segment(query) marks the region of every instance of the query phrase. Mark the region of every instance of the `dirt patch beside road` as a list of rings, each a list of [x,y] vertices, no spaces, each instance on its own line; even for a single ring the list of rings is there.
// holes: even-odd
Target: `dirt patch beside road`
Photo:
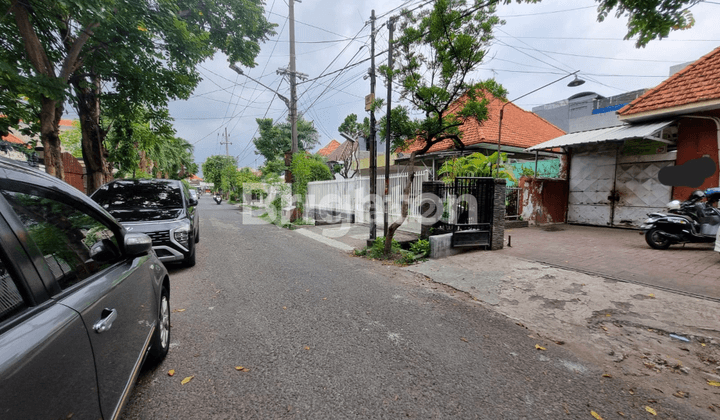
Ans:
[[[569,348],[580,357],[604,369],[605,381],[620,377],[634,388],[642,388],[657,393],[658,397],[675,398],[720,416],[720,387],[712,385],[720,380],[720,303],[561,269],[493,253],[473,252],[411,266],[406,269],[426,276],[434,281],[468,293],[471,297],[508,316],[543,340],[541,346],[561,345]]]

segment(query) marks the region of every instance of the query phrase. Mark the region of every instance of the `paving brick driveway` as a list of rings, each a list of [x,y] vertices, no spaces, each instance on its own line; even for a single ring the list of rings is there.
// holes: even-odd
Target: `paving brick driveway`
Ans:
[[[650,248],[637,230],[559,224],[547,226],[509,229],[505,231],[506,248],[494,252],[604,276],[720,299],[720,253],[712,251],[712,244],[700,244],[674,245],[667,250],[655,250]],[[511,240],[511,247],[507,247],[508,236]]]

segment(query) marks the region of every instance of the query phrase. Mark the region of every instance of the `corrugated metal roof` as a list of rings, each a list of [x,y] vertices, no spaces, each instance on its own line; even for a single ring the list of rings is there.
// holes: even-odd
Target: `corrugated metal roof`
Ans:
[[[650,136],[674,122],[671,120],[646,124],[637,124],[612,127],[573,133],[561,136],[543,143],[525,149],[530,151],[563,147],[585,144],[629,139],[634,138],[644,138]]]

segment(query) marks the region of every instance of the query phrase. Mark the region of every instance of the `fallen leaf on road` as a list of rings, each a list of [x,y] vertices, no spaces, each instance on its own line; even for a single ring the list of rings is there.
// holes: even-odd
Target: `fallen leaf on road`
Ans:
[[[535,348],[538,350],[543,350],[543,351],[547,349],[543,347],[537,344],[536,343]]]
[[[651,293],[652,294],[648,294],[648,297],[653,298],[655,298],[655,295]]]
[[[187,309],[176,309],[174,310],[172,311],[174,312],[183,312]]]
[[[181,382],[181,384],[184,385],[190,382],[194,377],[194,376],[195,375],[184,378]]]
[[[323,300],[327,300],[327,297],[324,297]]]
[[[176,370],[172,369],[168,371],[168,376],[172,376],[170,377],[174,376],[175,372],[175,371]]]
[[[708,385],[716,387],[720,387],[720,382],[716,381],[712,381],[708,380]]]
[[[700,343],[702,347],[705,347],[707,345],[704,343]]]
[[[304,349],[306,350],[310,350],[310,347],[309,346],[305,346]]]
[[[591,411],[591,415],[596,419],[599,420],[603,420],[603,419],[599,414],[594,411]]]
[[[604,316],[609,317],[612,315],[608,313]]]
[[[560,340],[556,341],[553,341],[558,345],[564,345],[565,343],[564,341]]]
[[[242,366],[237,366],[234,368],[238,371],[247,372],[249,371],[249,369]]]
[[[462,337],[459,337],[461,338],[459,339],[465,342],[469,342],[468,341],[466,338]]]
[[[619,411],[617,412],[620,416],[625,417],[625,414],[623,412]]]
[[[612,375],[605,373],[607,374],[603,374],[602,377],[612,378]]]
[[[604,326],[601,326],[601,327],[604,331],[608,331],[608,328]]]
[[[645,410],[655,416],[657,415],[657,412],[652,408],[648,406],[645,406]]]
[[[287,308],[288,307],[284,306],[283,309],[286,310]]]
[[[672,395],[675,396],[679,398],[687,398],[688,394],[686,392],[682,391],[678,391]]]

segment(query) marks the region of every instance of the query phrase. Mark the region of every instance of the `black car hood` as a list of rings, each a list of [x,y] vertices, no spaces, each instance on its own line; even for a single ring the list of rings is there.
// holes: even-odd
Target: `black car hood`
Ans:
[[[181,209],[107,209],[110,214],[120,222],[131,222],[154,221],[161,221],[178,219],[183,216],[184,210],[180,208]]]

